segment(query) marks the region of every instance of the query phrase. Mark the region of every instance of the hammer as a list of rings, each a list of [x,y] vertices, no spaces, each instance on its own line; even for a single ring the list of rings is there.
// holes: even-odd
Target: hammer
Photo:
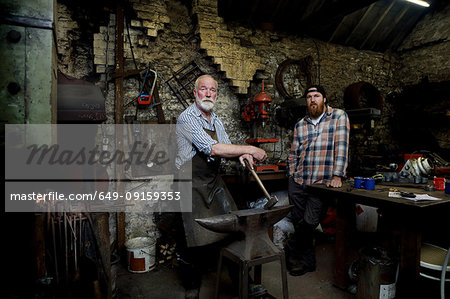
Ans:
[[[276,196],[272,196],[268,193],[266,189],[262,183],[256,172],[255,172],[253,168],[251,168],[247,160],[245,158],[244,161],[246,165],[246,166],[250,171],[259,185],[268,201],[264,206],[264,210],[265,208],[267,210],[272,208],[278,201],[278,200]]]

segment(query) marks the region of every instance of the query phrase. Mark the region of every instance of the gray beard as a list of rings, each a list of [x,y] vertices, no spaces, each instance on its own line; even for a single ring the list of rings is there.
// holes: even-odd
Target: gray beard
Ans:
[[[212,111],[214,106],[214,102],[208,102],[200,100],[197,95],[196,100],[196,101],[199,106],[203,111],[208,112]]]

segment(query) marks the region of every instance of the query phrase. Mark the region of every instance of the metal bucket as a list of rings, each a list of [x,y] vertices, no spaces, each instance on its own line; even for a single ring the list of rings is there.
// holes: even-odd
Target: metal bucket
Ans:
[[[133,273],[143,273],[147,272],[151,270],[155,267],[156,263],[155,258],[155,244],[150,238],[144,237],[139,237],[128,240],[125,244],[127,250],[128,270]]]
[[[384,298],[388,299],[395,298],[396,292],[396,286],[397,268],[396,264],[384,249],[376,247],[374,248],[367,248],[363,250],[360,259],[359,276],[356,299],[373,299]]]

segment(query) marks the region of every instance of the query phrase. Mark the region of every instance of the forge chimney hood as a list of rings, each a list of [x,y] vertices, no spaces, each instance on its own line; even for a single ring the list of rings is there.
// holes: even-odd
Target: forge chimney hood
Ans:
[[[58,72],[57,101],[57,116],[58,122],[76,122],[99,123],[106,120],[105,103],[105,99],[100,89],[100,88],[89,82],[79,79],[73,78]]]

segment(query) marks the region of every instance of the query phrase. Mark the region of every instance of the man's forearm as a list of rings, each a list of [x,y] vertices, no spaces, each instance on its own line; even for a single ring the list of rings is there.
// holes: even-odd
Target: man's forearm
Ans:
[[[233,158],[238,157],[244,154],[249,154],[253,156],[255,156],[256,153],[259,149],[253,146],[239,145],[227,144],[221,143],[217,143],[212,146],[211,152],[211,156],[216,156],[224,158]]]
[[[333,175],[342,177],[345,176],[346,169],[348,164],[349,137],[350,126],[348,118],[345,113],[338,123],[335,138],[335,150]]]

